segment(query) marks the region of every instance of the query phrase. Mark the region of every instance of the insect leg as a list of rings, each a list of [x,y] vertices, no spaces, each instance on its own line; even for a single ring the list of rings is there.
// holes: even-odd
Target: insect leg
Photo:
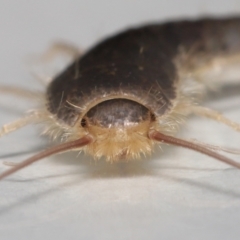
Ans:
[[[35,91],[24,89],[19,87],[9,86],[1,86],[0,84],[0,93],[3,94],[9,94],[23,98],[28,99],[26,100],[33,99],[40,99],[42,97],[42,93]]]
[[[57,74],[64,70],[64,69],[69,63],[74,61],[80,57],[81,53],[81,52],[78,47],[75,46],[67,43],[61,42],[54,42],[43,54],[37,55],[33,55],[27,58],[27,62],[31,70],[31,74],[41,83],[45,86],[49,84]]]
[[[81,52],[78,47],[75,46],[67,43],[61,42],[55,42],[40,56],[36,59],[39,60],[41,62],[49,62],[53,60],[61,55],[64,55],[72,58],[72,60],[73,60],[80,56]]]
[[[29,124],[35,123],[35,122],[39,121],[40,115],[35,113],[36,114],[32,114],[26,115],[26,116],[8,124],[3,125],[1,129],[0,130],[0,137],[1,137],[9,133],[17,130]]]
[[[220,113],[214,110],[199,106],[193,106],[191,107],[192,113],[193,113],[197,115],[209,118],[224,124],[230,127],[236,131],[240,131],[240,123],[237,123],[225,117]]]

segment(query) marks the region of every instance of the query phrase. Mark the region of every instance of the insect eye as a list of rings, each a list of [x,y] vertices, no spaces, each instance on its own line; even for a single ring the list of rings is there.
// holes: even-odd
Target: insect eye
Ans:
[[[87,122],[85,118],[84,117],[81,121],[81,123],[80,123],[83,128],[87,126]]]
[[[156,116],[152,113],[150,113],[150,118],[152,122],[156,120]]]

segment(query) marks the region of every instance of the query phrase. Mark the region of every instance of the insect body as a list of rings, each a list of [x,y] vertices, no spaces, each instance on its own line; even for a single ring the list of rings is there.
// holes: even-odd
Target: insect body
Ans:
[[[239,164],[211,150],[211,147],[197,144],[173,137],[179,126],[187,116],[193,113],[213,118],[230,126],[240,131],[240,125],[227,119],[215,111],[202,107],[198,105],[207,88],[216,83],[210,77],[215,76],[215,80],[223,78],[224,72],[232,70],[232,66],[239,66],[240,62],[240,18],[221,19],[206,19],[195,21],[189,21],[171,22],[163,24],[155,24],[128,30],[115,36],[111,37],[99,44],[82,56],[77,58],[69,67],[54,79],[49,85],[46,92],[44,108],[35,111],[24,119],[9,125],[1,131],[6,133],[29,123],[41,121],[48,121],[44,132],[55,138],[59,137],[65,142],[36,155],[13,167],[0,175],[0,179],[5,177],[37,160],[55,153],[71,150],[77,150],[81,148],[96,159],[104,157],[109,161],[116,161],[123,158],[138,158],[143,154],[150,154],[156,143],[163,142],[181,146],[201,152],[239,168]],[[235,69],[240,77],[240,72]]]

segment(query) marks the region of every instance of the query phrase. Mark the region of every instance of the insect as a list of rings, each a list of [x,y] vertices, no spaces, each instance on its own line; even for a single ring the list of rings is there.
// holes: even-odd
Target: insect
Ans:
[[[0,179],[4,178],[34,162],[53,154],[74,150],[82,150],[96,159],[103,157],[108,161],[113,162],[122,159],[130,159],[139,158],[143,155],[150,154],[156,144],[165,143],[179,146],[197,151],[236,167],[240,169],[240,164],[218,153],[213,146],[201,143],[196,143],[175,137],[176,132],[188,115],[195,114],[214,119],[240,131],[240,124],[234,122],[213,110],[202,107],[200,103],[205,94],[209,91],[230,73],[232,78],[240,78],[240,18],[213,19],[208,18],[192,21],[176,21],[159,24],[154,24],[128,30],[109,38],[98,44],[82,56],[78,56],[71,65],[50,82],[43,97],[44,101],[41,108],[35,110],[21,119],[4,126],[0,132],[1,136],[16,130],[28,124],[37,123],[45,123],[44,134],[48,135],[54,139],[60,139],[61,143],[37,154],[0,174]]]

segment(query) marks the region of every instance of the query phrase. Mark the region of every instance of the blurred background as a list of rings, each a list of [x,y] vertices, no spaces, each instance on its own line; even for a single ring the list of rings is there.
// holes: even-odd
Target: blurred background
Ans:
[[[76,157],[77,153],[71,153],[55,156],[44,160],[19,172],[0,183],[0,240],[43,239],[73,240],[78,239],[193,239],[239,239],[240,201],[240,172],[209,158],[187,150],[169,146],[164,148],[164,153],[157,150],[151,158],[135,162],[108,164],[103,161],[97,162],[83,155]],[[42,54],[53,42],[62,41],[75,45],[84,51],[100,40],[125,28],[150,22],[161,22],[176,19],[195,19],[204,16],[213,16],[218,17],[240,15],[240,0],[221,1],[217,0],[117,0],[81,0],[77,1],[67,0],[34,1],[20,0],[0,0],[0,84],[17,86],[44,91],[45,87],[40,84],[32,75],[26,60],[32,54]],[[8,168],[1,163],[5,161],[20,161],[49,145],[49,140],[39,136],[38,126],[30,126],[0,139],[0,171]],[[179,134],[186,138],[194,138],[214,144],[239,148],[240,135],[228,128],[217,123],[204,119],[192,118]],[[33,108],[32,102],[13,96],[7,96],[0,93],[0,121],[1,125],[21,117],[25,111]],[[206,105],[222,111],[228,117],[239,122],[240,116],[239,108],[240,96],[230,93],[212,97]],[[239,155],[233,157],[239,160]]]

